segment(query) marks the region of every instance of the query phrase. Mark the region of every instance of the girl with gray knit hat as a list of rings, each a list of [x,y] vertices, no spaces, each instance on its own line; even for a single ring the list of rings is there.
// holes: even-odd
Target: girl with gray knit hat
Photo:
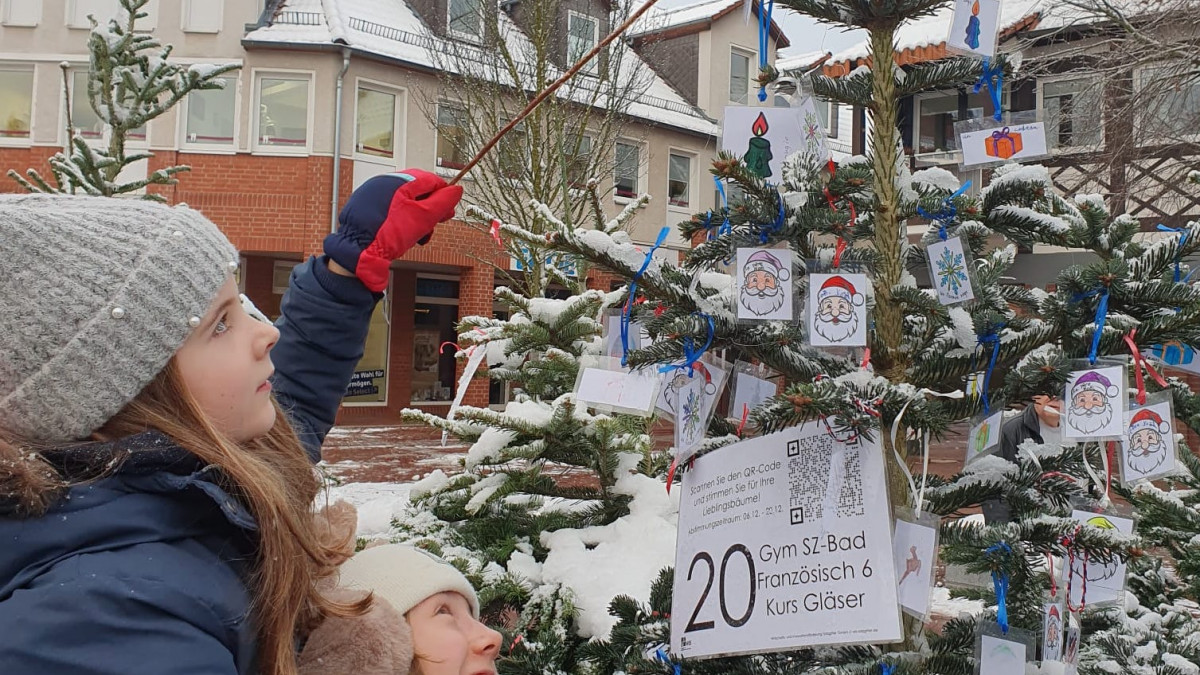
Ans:
[[[294,675],[298,645],[322,617],[363,614],[370,602],[340,603],[319,594],[316,583],[345,558],[344,545],[313,521],[312,504],[319,486],[312,466],[362,352],[369,321],[392,260],[431,235],[436,224],[452,217],[462,191],[431,174],[413,170],[374,178],[355,191],[339,218],[342,227],[325,241],[325,254],[296,266],[275,327],[244,312],[232,277],[238,252],[214,225],[193,209],[106,198],[36,195],[0,196],[0,536],[0,673],[7,675],[174,673]]]

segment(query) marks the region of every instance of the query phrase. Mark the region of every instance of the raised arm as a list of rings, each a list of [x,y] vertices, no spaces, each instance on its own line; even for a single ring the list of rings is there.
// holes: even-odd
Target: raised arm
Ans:
[[[319,461],[321,444],[332,425],[356,364],[361,359],[372,313],[388,282],[390,264],[417,243],[427,241],[437,223],[450,219],[463,192],[459,186],[449,186],[440,178],[425,171],[411,170],[374,177],[355,190],[339,216],[340,228],[324,240],[324,256],[312,258],[295,268],[281,306],[281,315],[276,324],[281,335],[271,354],[277,370],[273,382],[277,399],[288,413],[312,460]]]

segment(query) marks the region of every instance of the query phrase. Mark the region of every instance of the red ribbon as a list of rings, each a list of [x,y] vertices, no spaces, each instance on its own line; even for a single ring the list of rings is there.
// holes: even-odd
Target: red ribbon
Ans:
[[[1047,552],[1046,555],[1049,578],[1051,587],[1050,591],[1052,599],[1055,599],[1057,592],[1057,585],[1054,572],[1053,559],[1051,553]]]
[[[743,410],[738,428],[737,429],[737,434],[740,439],[743,435],[743,431],[745,426],[747,422],[749,410],[748,408],[748,404],[744,403],[743,406]]]
[[[1082,566],[1081,593],[1080,603],[1078,607],[1071,605],[1071,596],[1074,576],[1071,571],[1074,565],[1075,554],[1074,539],[1074,535],[1063,537],[1063,544],[1067,549],[1068,555],[1066,603],[1068,610],[1076,612],[1082,612],[1086,603],[1087,581],[1087,573],[1088,559],[1086,555],[1083,558]],[[1076,536],[1083,526],[1077,524],[1075,534]]]
[[[675,473],[678,467],[678,462],[677,458],[674,458],[671,464],[667,475],[666,490],[667,494],[670,494],[671,488]]]
[[[654,310],[654,315],[657,317],[661,316],[666,310],[666,308],[661,302],[657,304]]]
[[[837,270],[840,266],[840,261],[843,253],[846,248],[846,241],[840,236],[838,238],[832,263],[832,267]]]
[[[462,351],[462,348],[455,342],[447,341],[442,343],[439,347],[439,354],[441,354],[445,346],[449,345],[455,347],[456,351]]]
[[[491,221],[490,232],[492,237],[497,246],[503,246],[500,234],[501,223],[498,219],[494,219]]]
[[[871,355],[871,351],[869,347],[864,350],[864,354],[862,360],[860,364],[860,369],[866,369],[870,362]]]
[[[1138,405],[1145,405],[1146,399],[1146,392],[1143,374],[1143,367],[1161,387],[1165,388],[1169,386],[1165,380],[1147,361],[1140,351],[1134,340],[1137,331],[1135,327],[1129,334],[1123,337],[1133,356],[1135,376],[1135,382],[1137,389],[1136,398]]]

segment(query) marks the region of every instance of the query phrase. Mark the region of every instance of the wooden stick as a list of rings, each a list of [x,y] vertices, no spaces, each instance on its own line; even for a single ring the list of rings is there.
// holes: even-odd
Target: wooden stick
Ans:
[[[539,93],[528,105],[490,139],[476,155],[449,181],[450,185],[458,183],[498,142],[501,138],[514,128],[536,108],[545,99],[573,77],[592,59],[608,45],[623,33],[658,1],[656,0],[647,0],[644,4],[628,17],[626,21],[609,34],[586,54],[581,57],[569,70]]]

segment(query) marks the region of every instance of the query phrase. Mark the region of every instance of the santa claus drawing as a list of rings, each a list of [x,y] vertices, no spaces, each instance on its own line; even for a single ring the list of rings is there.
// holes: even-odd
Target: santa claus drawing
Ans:
[[[816,308],[813,325],[813,329],[830,343],[844,343],[858,331],[859,319],[856,308],[863,304],[864,298],[844,276],[835,275],[828,278],[818,291]]]
[[[1134,413],[1127,431],[1126,458],[1127,465],[1132,471],[1141,476],[1150,474],[1160,467],[1166,459],[1169,449],[1166,435],[1170,433],[1170,425],[1153,410],[1146,408]]]
[[[743,279],[740,291],[740,301],[743,306],[756,316],[761,317],[769,315],[779,310],[790,296],[789,290],[781,285],[790,278],[790,271],[777,257],[767,250],[758,250],[747,259],[742,269]]]
[[[1108,378],[1096,371],[1089,371],[1077,379],[1071,389],[1068,413],[1068,424],[1082,435],[1092,435],[1106,428],[1113,419],[1114,407],[1112,401],[1119,395],[1119,388],[1112,384]]]

